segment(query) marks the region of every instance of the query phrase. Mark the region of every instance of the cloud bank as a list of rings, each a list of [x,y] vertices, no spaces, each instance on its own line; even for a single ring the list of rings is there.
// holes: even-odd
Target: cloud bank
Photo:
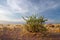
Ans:
[[[0,20],[2,21],[3,20],[3,21],[10,21],[10,22],[26,22],[22,18],[21,16],[29,16],[32,15],[32,14],[37,13],[40,16],[41,15],[45,16],[46,17],[50,19],[48,21],[49,23],[55,23],[55,22],[58,22],[60,19],[59,18],[60,17],[60,14],[59,14],[60,12],[59,11],[60,9],[59,9],[60,8],[60,1],[59,0],[4,0],[2,1],[2,0],[0,0]],[[58,21],[55,21],[55,20],[58,20]],[[55,16],[57,17],[55,18]],[[58,14],[56,15],[56,14]],[[56,18],[57,18],[57,19]],[[59,20],[58,19],[59,19]]]

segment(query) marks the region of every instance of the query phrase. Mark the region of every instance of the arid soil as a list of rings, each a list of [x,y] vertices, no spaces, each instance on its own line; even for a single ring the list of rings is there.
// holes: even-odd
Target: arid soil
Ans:
[[[0,40],[60,40],[60,31],[58,27],[50,27],[52,26],[51,24],[47,25],[44,25],[48,28],[46,29],[49,29],[49,35],[46,37],[42,37],[38,34],[36,35],[33,33],[27,32],[24,27],[24,25],[20,24],[0,24]],[[54,26],[57,26],[55,23]],[[47,26],[51,26],[49,27]]]

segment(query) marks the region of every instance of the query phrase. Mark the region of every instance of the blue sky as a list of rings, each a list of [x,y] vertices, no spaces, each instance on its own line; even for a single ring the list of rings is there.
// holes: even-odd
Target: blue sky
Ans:
[[[12,22],[17,23],[22,22],[20,23],[25,22],[22,18],[21,16],[29,16],[36,13],[36,15],[37,13],[40,17],[41,15],[47,17],[45,18],[49,18],[48,19],[47,23],[60,23],[60,0],[0,0],[0,21],[3,21],[0,23],[4,23],[4,21]]]

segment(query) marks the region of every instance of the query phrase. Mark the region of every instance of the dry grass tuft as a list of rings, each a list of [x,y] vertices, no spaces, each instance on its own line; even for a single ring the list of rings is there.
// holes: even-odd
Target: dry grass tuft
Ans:
[[[39,34],[38,32],[36,36],[35,33],[31,33],[26,30],[24,26],[25,25],[19,24],[5,24],[7,25],[3,24],[0,24],[0,39],[3,40],[42,40],[40,36],[40,32]],[[57,24],[54,24],[55,27],[52,27],[48,25],[45,25],[47,29],[48,29],[50,33],[60,33],[60,30],[58,26],[57,28],[58,25],[59,24],[55,25]],[[49,39],[48,37],[48,40],[52,40],[52,38]],[[60,27],[60,24],[59,25]],[[34,37],[34,35],[35,35],[35,36]],[[45,37],[45,39],[46,39],[46,38]]]

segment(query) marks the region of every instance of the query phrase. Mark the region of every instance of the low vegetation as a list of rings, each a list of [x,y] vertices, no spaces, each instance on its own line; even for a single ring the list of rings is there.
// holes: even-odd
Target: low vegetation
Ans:
[[[33,16],[29,16],[26,20],[23,16],[23,18],[26,22],[25,27],[28,32],[39,33],[44,35],[42,36],[46,36],[48,32],[47,28],[44,26],[46,21],[48,20],[46,19],[42,16],[38,17],[35,15],[31,15]],[[41,36],[41,35],[40,34],[40,36]]]
[[[32,40],[34,39],[34,40],[40,40],[41,37],[37,37],[39,34],[34,36],[34,37],[32,37],[34,34],[33,34],[30,32],[29,34],[26,30],[25,30],[23,25],[16,25],[15,23],[14,25],[8,24],[7,25],[4,25],[2,24],[0,25],[0,40],[25,40],[25,39],[28,40],[28,39],[31,39]],[[54,24],[54,28],[50,26],[49,26],[49,24],[48,24],[45,26],[49,30],[50,34],[52,32],[54,33],[55,32],[55,33],[58,33],[58,32],[60,33],[60,30],[58,26],[60,26],[60,24],[57,25],[57,24]],[[48,39],[48,40],[50,40]],[[49,29],[48,28],[49,28]],[[52,39],[52,38],[51,39]]]

